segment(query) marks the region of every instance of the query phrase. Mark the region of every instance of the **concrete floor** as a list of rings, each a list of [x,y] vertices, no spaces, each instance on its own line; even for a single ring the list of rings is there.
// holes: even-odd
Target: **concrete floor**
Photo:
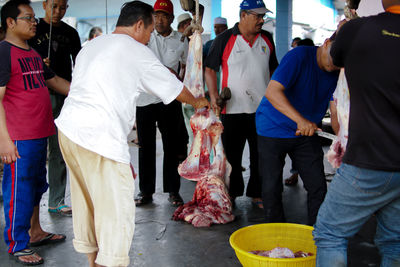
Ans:
[[[157,188],[153,204],[136,208],[136,229],[130,253],[131,262],[130,266],[157,267],[188,267],[213,266],[218,267],[241,266],[229,244],[229,236],[239,228],[261,222],[262,216],[262,211],[252,205],[250,199],[246,197],[237,198],[234,213],[236,217],[235,221],[226,225],[214,225],[209,228],[195,228],[187,223],[171,221],[171,216],[175,209],[167,200],[169,195],[162,193],[162,151],[161,140],[158,135],[157,144]],[[43,196],[41,204],[41,210],[40,214],[42,227],[47,231],[66,234],[68,239],[62,244],[42,246],[35,250],[45,259],[45,263],[40,266],[64,267],[87,266],[86,257],[74,251],[71,241],[73,237],[72,224],[72,218],[49,214],[47,210],[48,193]],[[364,227],[349,243],[349,266],[361,267],[366,266],[379,266],[380,257],[377,250],[372,241],[376,223],[371,219]],[[301,180],[296,187],[285,187],[284,194],[284,206],[288,221],[295,223],[306,223],[306,195]],[[3,237],[0,243],[0,267],[21,266],[9,259]],[[181,194],[186,202],[191,200],[196,183],[182,179]],[[131,145],[132,163],[137,171],[138,148]],[[247,168],[243,176],[248,180],[249,172],[248,152],[247,147],[243,159],[243,166]],[[288,157],[284,172],[284,177],[288,177],[291,164]],[[3,208],[1,206],[0,232],[4,230]],[[328,163],[325,163],[325,172],[329,174],[334,172]],[[70,203],[68,192],[66,202]],[[136,188],[138,188],[138,180],[135,181]]]

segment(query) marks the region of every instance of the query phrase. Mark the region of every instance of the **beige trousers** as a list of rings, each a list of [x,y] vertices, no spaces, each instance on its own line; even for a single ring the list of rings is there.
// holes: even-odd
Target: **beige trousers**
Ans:
[[[134,182],[132,172],[129,165],[111,160],[77,145],[66,137],[63,133],[59,130],[59,144],[70,175],[70,186],[73,215],[74,247],[77,252],[88,254],[98,251],[95,263],[105,266],[129,266],[129,252],[133,238],[135,223]]]

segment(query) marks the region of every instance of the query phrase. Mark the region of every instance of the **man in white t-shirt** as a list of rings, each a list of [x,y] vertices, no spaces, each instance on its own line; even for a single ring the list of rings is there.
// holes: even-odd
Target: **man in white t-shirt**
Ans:
[[[130,157],[127,139],[135,120],[136,100],[140,92],[145,92],[159,96],[166,105],[176,99],[190,104],[197,108],[208,106],[207,99],[195,99],[187,89],[154,55],[146,45],[154,26],[152,6],[139,1],[134,1],[123,4],[115,32],[110,35],[104,35],[94,39],[85,46],[78,55],[73,75],[70,93],[56,122],[59,132],[60,145],[64,159],[70,171],[71,185],[71,197],[74,214],[73,218],[74,236],[73,245],[78,252],[87,254],[90,266],[129,266],[129,253],[134,231],[135,220],[134,187],[134,174],[130,167]]]
[[[160,98],[153,95],[145,94],[141,94],[138,99],[137,104],[137,130],[140,148],[139,149],[139,184],[140,192],[135,200],[137,206],[147,204],[152,202],[152,196],[156,188],[156,129],[158,128],[161,134],[163,145],[163,191],[169,193],[169,200],[174,206],[183,205],[183,200],[179,194],[180,184],[180,176],[177,170],[180,159],[183,160],[186,156],[188,137],[184,123],[181,105],[178,101],[174,101],[167,105],[163,104]],[[188,46],[187,38],[182,43],[181,38],[182,34],[172,29],[171,25],[174,19],[173,10],[173,3],[169,0],[157,0],[154,5],[155,29],[151,35],[148,46],[162,63],[174,74],[178,77],[178,71],[179,67],[183,68],[187,58]],[[152,90],[160,91],[164,89],[156,84]]]

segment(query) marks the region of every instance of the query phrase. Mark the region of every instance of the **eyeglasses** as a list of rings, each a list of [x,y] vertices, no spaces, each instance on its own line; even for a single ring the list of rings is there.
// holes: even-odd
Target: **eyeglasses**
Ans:
[[[250,11],[247,11],[245,12],[254,16],[258,19],[266,19],[267,17],[265,13],[263,14],[258,14],[254,12]]]
[[[34,16],[26,16],[24,17],[16,17],[16,19],[21,19],[30,21],[32,23],[39,23],[39,19]]]

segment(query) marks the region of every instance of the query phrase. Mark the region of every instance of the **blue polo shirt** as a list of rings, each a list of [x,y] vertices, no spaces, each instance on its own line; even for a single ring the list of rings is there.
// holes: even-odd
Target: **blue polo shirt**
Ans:
[[[317,47],[301,46],[289,51],[283,58],[277,69],[275,71],[271,79],[281,83],[285,88],[284,92],[286,96],[295,109],[299,112],[307,119],[318,124],[322,120],[327,110],[329,102],[336,87],[339,72],[327,72],[320,69],[317,63]],[[256,112],[256,127],[258,135],[267,137],[278,138],[296,138],[295,133],[297,129],[297,124],[277,110],[272,105],[264,96]]]

